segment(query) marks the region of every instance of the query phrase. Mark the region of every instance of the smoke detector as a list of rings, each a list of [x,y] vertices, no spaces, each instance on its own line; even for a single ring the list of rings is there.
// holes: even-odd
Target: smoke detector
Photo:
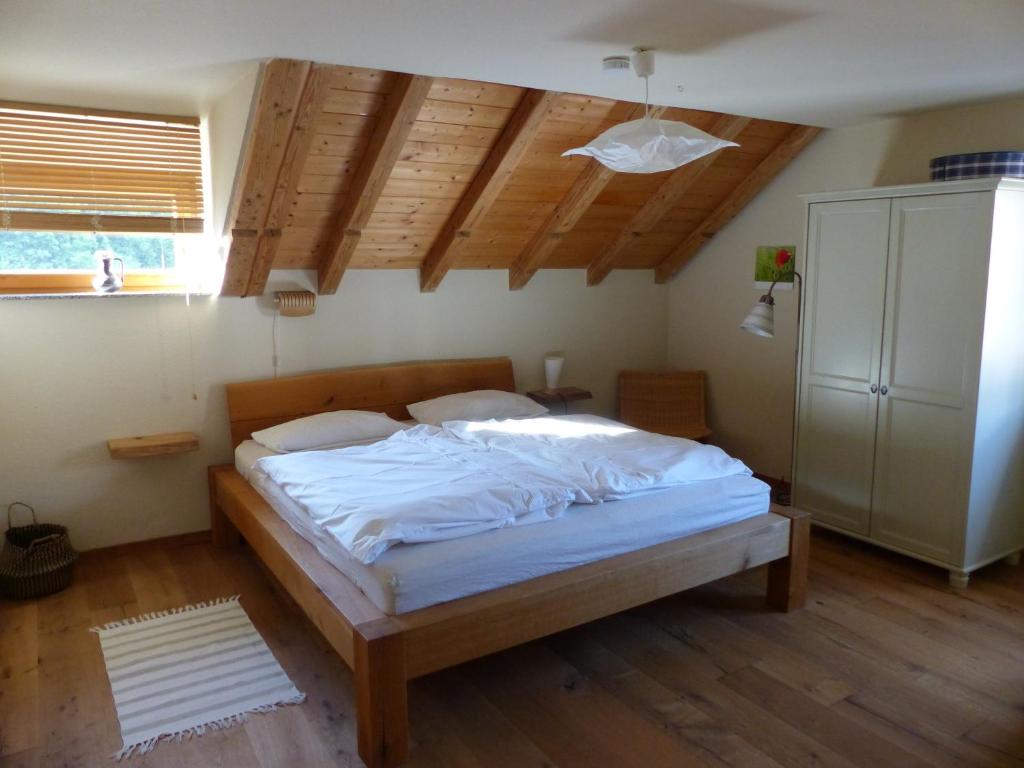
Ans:
[[[629,71],[631,67],[630,57],[622,55],[604,57],[602,61],[602,67],[603,71],[617,73],[624,73]]]
[[[615,73],[624,73],[632,70],[639,78],[647,78],[654,74],[654,50],[639,48],[634,48],[634,54],[630,56],[626,55],[617,55],[605,57],[602,61],[602,67],[603,71]]]

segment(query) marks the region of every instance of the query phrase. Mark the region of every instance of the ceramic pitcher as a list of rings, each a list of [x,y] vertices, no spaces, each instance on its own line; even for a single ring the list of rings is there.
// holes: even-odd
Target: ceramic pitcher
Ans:
[[[96,256],[99,262],[96,275],[92,278],[92,285],[97,292],[104,293],[113,293],[118,291],[124,286],[124,262],[122,258],[116,256],[110,251],[97,251]],[[119,269],[115,275],[112,262],[118,262]]]

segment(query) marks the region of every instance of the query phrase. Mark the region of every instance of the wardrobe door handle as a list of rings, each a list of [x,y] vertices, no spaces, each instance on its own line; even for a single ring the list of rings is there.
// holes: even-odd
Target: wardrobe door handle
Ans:
[[[887,395],[888,390],[887,386],[883,385],[880,389],[880,393],[883,395]]]
[[[872,384],[871,386],[870,384],[870,391],[873,395],[874,394],[878,392],[878,387],[876,384]]]

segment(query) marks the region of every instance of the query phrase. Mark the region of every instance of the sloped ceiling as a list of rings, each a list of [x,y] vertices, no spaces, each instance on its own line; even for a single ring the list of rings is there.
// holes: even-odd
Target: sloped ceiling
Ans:
[[[263,65],[229,217],[232,238],[223,291],[224,295],[261,295],[272,269],[317,269],[320,293],[334,293],[347,269],[419,268],[423,290],[434,290],[450,268],[509,269],[511,289],[523,288],[540,268],[587,268],[589,284],[600,283],[611,269],[652,269],[660,282],[670,279],[816,135],[818,128],[678,108],[658,109],[663,115],[733,139],[741,144],[671,172],[652,174],[615,174],[585,157],[561,158],[563,150],[582,144],[612,125],[639,115],[643,107],[631,102],[463,80],[423,77],[386,71],[277,59]]]

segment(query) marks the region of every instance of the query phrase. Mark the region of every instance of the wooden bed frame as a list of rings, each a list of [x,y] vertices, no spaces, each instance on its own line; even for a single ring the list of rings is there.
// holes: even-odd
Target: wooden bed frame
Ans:
[[[769,512],[737,523],[513,585],[396,616],[384,614],[355,585],[290,528],[231,464],[209,469],[213,539],[216,544],[229,547],[244,539],[355,674],[359,756],[371,768],[398,766],[407,756],[409,738],[406,691],[408,680],[637,606],[748,569],[769,563],[767,601],[773,607],[786,612],[803,606],[806,591],[809,519],[803,512],[774,506]],[[477,389],[514,390],[512,363],[506,358],[468,360],[420,362],[346,369],[287,378],[227,385],[227,399],[233,446],[239,444],[256,430],[305,415],[341,409],[381,410],[396,418],[408,418],[406,404],[441,395]]]

